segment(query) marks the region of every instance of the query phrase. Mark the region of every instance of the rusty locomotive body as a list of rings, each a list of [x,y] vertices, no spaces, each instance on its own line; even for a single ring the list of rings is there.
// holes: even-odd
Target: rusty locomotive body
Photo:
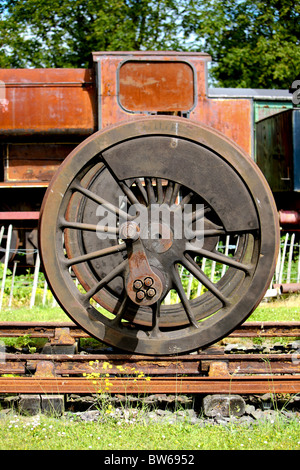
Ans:
[[[118,348],[146,354],[170,354],[197,349],[215,341],[236,327],[252,312],[270,283],[277,256],[279,232],[278,217],[296,228],[299,220],[298,179],[299,154],[293,126],[298,126],[298,110],[294,109],[288,93],[241,90],[209,90],[207,84],[207,67],[210,57],[203,53],[145,52],[98,52],[92,54],[91,67],[86,69],[1,70],[0,143],[3,161],[0,186],[1,198],[0,216],[3,224],[14,223],[16,246],[37,247],[37,224],[40,216],[39,245],[46,276],[59,303],[72,319],[95,337]],[[171,223],[153,222],[147,226],[156,240],[146,240],[132,215],[123,222],[124,211],[117,204],[125,195],[131,205],[140,204],[150,213],[150,205],[163,203],[170,209],[176,202],[179,213],[189,202],[192,209],[192,222],[202,219],[202,247],[196,247],[188,236],[182,241],[177,240]],[[283,110],[292,129],[289,144],[284,131],[281,141],[275,124],[276,152],[266,153],[261,145],[270,135],[268,120],[280,115]],[[175,266],[185,268],[201,286],[191,299],[178,277]],[[213,283],[200,264],[204,258],[223,265],[221,278]],[[116,227],[100,227],[96,209],[100,205],[118,217]],[[231,257],[220,251],[226,237],[235,247]],[[115,239],[98,236],[100,231],[114,233]],[[169,301],[172,290],[176,292],[177,300]],[[74,286],[74,275],[79,282],[81,290]],[[258,162],[265,174],[265,179],[254,161]],[[271,190],[275,194],[276,208]]]

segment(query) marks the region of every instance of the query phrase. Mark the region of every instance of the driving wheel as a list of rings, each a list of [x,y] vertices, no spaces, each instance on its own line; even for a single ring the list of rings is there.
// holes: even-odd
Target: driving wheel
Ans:
[[[127,122],[99,131],[80,144],[63,162],[48,188],[42,205],[39,232],[40,253],[48,282],[58,302],[71,319],[96,338],[119,349],[142,354],[163,355],[183,353],[205,347],[228,335],[251,314],[263,297],[271,281],[277,257],[279,236],[278,217],[271,191],[257,166],[240,148],[216,131],[182,118],[150,117]]]

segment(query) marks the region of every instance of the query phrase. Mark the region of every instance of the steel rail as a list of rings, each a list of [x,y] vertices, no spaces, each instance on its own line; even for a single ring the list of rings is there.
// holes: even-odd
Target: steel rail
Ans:
[[[25,333],[33,337],[54,337],[56,328],[70,328],[70,334],[75,338],[87,338],[91,336],[83,330],[73,322],[65,321],[67,322],[0,322],[0,337],[12,337],[21,336]],[[241,325],[228,335],[230,337],[289,337],[300,336],[300,321],[280,322],[267,321],[265,322],[253,322],[249,321]]]
[[[276,393],[293,394],[300,393],[300,376],[284,376],[234,377],[160,377],[151,378],[148,382],[142,379],[120,378],[113,378],[109,380],[110,385],[107,393],[106,389],[106,385],[103,381],[89,380],[85,378],[69,377],[44,378],[38,377],[0,377],[0,393],[24,393],[59,394],[74,393],[81,394],[98,393],[139,394],[175,393],[200,394],[211,394],[215,393],[234,394],[253,394]]]

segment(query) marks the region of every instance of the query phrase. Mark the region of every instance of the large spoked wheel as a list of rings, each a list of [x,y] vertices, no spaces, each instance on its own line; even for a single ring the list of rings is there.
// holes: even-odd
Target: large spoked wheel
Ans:
[[[254,162],[231,142],[215,131],[181,118],[154,117],[137,120],[99,131],[81,144],[67,157],[53,179],[44,198],[40,221],[39,240],[41,257],[48,282],[60,305],[71,318],[91,335],[108,344],[127,351],[152,355],[175,354],[203,348],[227,335],[246,319],[261,300],[271,281],[277,257],[279,235],[278,216],[269,187]]]

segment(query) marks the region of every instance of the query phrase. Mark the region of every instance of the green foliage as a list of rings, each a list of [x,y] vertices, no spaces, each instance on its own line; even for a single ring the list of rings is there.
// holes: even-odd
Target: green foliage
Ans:
[[[176,0],[159,0],[155,2],[150,2],[143,0],[130,1],[126,0],[45,0],[13,0],[2,2],[2,18],[0,22],[0,40],[3,48],[0,54],[0,67],[86,67],[89,63],[89,58],[92,51],[156,49],[175,48],[179,45],[174,32],[175,25],[171,19],[177,12]]]
[[[33,287],[33,279],[34,275],[29,268],[25,274],[16,275],[13,281],[12,271],[8,268],[6,274],[5,285],[4,289],[3,306],[4,308],[8,306],[12,288],[13,286],[12,304],[10,306],[14,308],[29,305]],[[44,288],[45,278],[43,273],[39,273],[36,292],[36,305],[42,303],[42,299],[44,294]],[[49,290],[46,296],[45,302],[48,303],[52,302],[52,296]],[[4,265],[0,263],[0,283],[2,284]]]
[[[299,73],[300,65],[300,5],[299,0],[222,0],[205,1],[201,0],[158,0],[154,2],[145,0],[5,0],[0,3],[0,67],[88,67],[91,51],[158,50],[202,50],[211,54],[213,61],[210,73],[215,85],[227,87],[280,88],[287,89]]]
[[[202,41],[204,51],[212,55],[214,63],[210,73],[218,86],[229,87],[274,88],[288,89],[299,73],[300,65],[300,2],[293,0],[268,0],[264,2],[260,0],[217,0],[204,2],[199,0],[191,0],[183,16],[183,25],[186,37],[193,33],[195,38],[195,47]]]

